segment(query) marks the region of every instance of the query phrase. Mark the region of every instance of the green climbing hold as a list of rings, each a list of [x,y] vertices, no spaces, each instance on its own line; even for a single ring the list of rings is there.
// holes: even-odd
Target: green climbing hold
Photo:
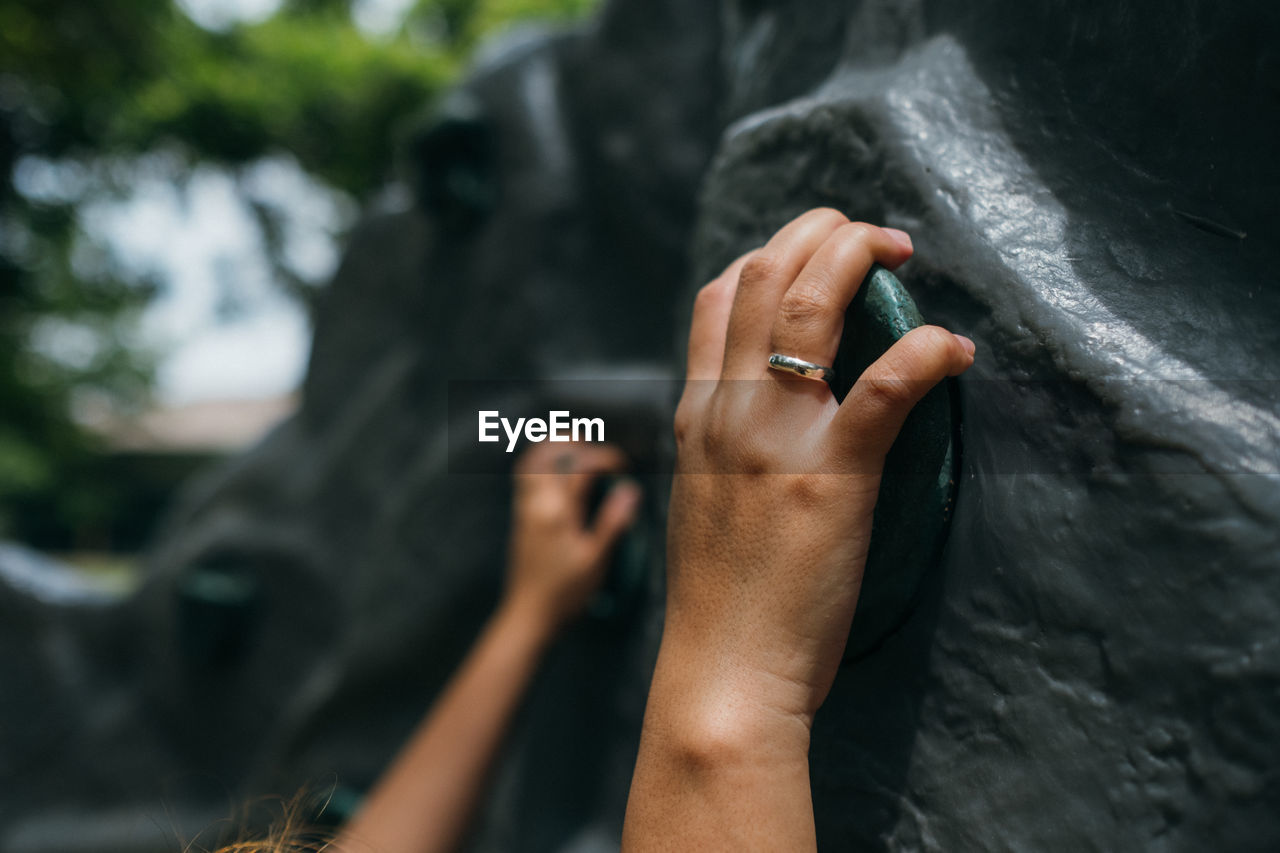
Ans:
[[[958,421],[953,403],[953,382],[942,382],[914,407],[886,459],[856,618],[846,647],[845,662],[854,661],[873,650],[909,616],[925,578],[941,557],[955,500],[958,457]],[[834,367],[837,377],[832,389],[841,402],[860,374],[898,339],[925,322],[912,299],[895,275],[876,265],[864,281],[847,312],[843,337]]]

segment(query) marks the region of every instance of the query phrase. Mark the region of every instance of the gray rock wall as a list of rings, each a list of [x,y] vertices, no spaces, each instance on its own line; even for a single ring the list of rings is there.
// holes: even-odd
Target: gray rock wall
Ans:
[[[602,372],[640,364],[650,376],[677,372],[692,289],[799,211],[821,204],[912,232],[918,252],[899,274],[927,318],[975,337],[979,362],[958,384],[961,422],[958,497],[946,549],[895,634],[843,670],[815,728],[812,765],[819,834],[823,849],[1273,849],[1280,844],[1280,576],[1277,371],[1280,22],[1272,4],[1212,3],[815,2],[615,0],[579,32],[517,36],[492,49],[416,140],[418,208],[368,216],[322,304],[302,412],[254,451],[191,487],[155,548],[143,591],[123,603],[39,591],[0,571],[0,650],[7,689],[0,717],[0,850],[164,850],[166,829],[188,832],[225,812],[228,799],[310,783],[368,786],[461,657],[498,593],[508,504],[504,477],[449,473],[446,379],[555,376],[569,360]],[[615,848],[661,616],[661,548],[650,548],[649,588],[612,620],[586,619],[552,652],[514,731],[475,829],[473,850],[597,850]],[[654,478],[642,539],[660,542],[663,484]]]

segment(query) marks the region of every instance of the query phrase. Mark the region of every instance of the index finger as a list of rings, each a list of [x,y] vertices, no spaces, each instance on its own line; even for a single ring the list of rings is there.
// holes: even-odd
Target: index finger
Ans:
[[[686,379],[691,380],[713,380],[719,378],[722,371],[728,322],[743,267],[757,250],[753,250],[742,255],[729,265],[721,275],[700,289],[695,300],[688,345]]]
[[[627,469],[628,460],[622,450],[615,445],[610,444],[592,445],[577,444],[570,445],[573,449],[573,465],[567,476],[567,485],[573,500],[580,502],[585,502],[592,483],[598,477],[605,474],[621,473]]]
[[[618,446],[609,443],[589,444],[581,442],[555,443],[545,441],[535,444],[518,459],[512,475],[516,481],[529,480],[534,475],[556,475],[567,482],[579,477],[590,477],[597,474],[621,471],[625,469],[627,462],[626,456]]]

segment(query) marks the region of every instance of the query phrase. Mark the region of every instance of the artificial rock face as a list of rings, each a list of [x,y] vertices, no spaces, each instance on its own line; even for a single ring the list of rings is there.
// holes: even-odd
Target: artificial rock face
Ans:
[[[959,496],[945,556],[898,635],[843,673],[814,733],[813,768],[819,836],[831,848],[1043,849],[1264,848],[1277,843],[1279,790],[1269,770],[1280,757],[1279,647],[1273,627],[1280,597],[1278,438],[1274,320],[1280,300],[1270,262],[1280,210],[1266,200],[1280,175],[1271,154],[1278,127],[1274,70],[1274,12],[1200,8],[1154,22],[1131,4],[1029,13],[1010,4],[901,5],[891,14],[867,2],[836,23],[844,41],[827,45],[828,74],[800,90],[768,89],[750,72],[725,96],[743,115],[726,130],[703,190],[696,277],[705,278],[796,213],[820,203],[913,233],[918,252],[900,274],[930,320],[976,336],[980,357],[959,385],[963,425]],[[792,55],[822,50],[778,5],[741,4],[737,15],[743,67],[786,68]]]
[[[926,318],[974,337],[979,361],[958,383],[957,499],[945,548],[886,637],[846,665],[817,721],[811,757],[818,830],[823,849],[1269,849],[1280,845],[1280,639],[1280,494],[1276,262],[1280,13],[1264,3],[1155,5],[886,2],[616,2],[580,32],[512,38],[482,61],[417,139],[419,209],[368,216],[323,304],[301,413],[250,454],[192,487],[154,551],[148,583],[128,602],[58,594],[8,570],[0,602],[7,682],[25,687],[0,707],[0,848],[13,851],[165,848],[137,829],[150,813],[187,831],[224,811],[226,797],[333,781],[356,791],[369,784],[463,654],[497,594],[507,510],[505,480],[448,471],[446,378],[550,377],[569,364],[605,372],[627,365],[676,374],[692,290],[800,211],[819,204],[912,233],[917,255],[898,272]],[[473,850],[590,850],[615,848],[661,616],[660,564],[645,596],[609,620],[585,620],[552,653],[513,733],[472,839]],[[661,540],[662,484],[654,482],[644,537]]]

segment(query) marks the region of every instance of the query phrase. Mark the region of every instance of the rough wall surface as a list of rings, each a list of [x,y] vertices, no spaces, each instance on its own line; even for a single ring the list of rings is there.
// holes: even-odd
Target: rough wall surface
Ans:
[[[484,59],[419,139],[421,209],[368,216],[323,304],[301,413],[250,454],[192,487],[155,550],[143,591],[124,603],[28,583],[12,568],[0,573],[0,652],[8,690],[0,710],[0,850],[164,849],[146,814],[186,830],[224,812],[227,797],[334,779],[357,791],[371,781],[458,661],[494,600],[503,562],[504,480],[448,473],[444,379],[553,376],[567,360],[606,369],[638,364],[675,371],[692,289],[799,211],[820,204],[912,232],[918,252],[899,274],[928,318],[974,336],[980,360],[958,385],[962,419],[959,496],[945,552],[897,633],[842,672],[817,724],[812,751],[815,804],[823,849],[1265,850],[1280,847],[1280,406],[1277,402],[1280,234],[1280,13],[1272,4],[928,2],[615,0],[583,31],[512,38]],[[530,696],[476,826],[473,850],[591,850],[615,848],[661,614],[660,565],[644,602],[609,621],[586,620],[554,650]],[[646,532],[661,537],[661,485],[655,482]],[[224,584],[224,598],[199,591],[210,575]],[[442,367],[463,353],[468,374]]]

